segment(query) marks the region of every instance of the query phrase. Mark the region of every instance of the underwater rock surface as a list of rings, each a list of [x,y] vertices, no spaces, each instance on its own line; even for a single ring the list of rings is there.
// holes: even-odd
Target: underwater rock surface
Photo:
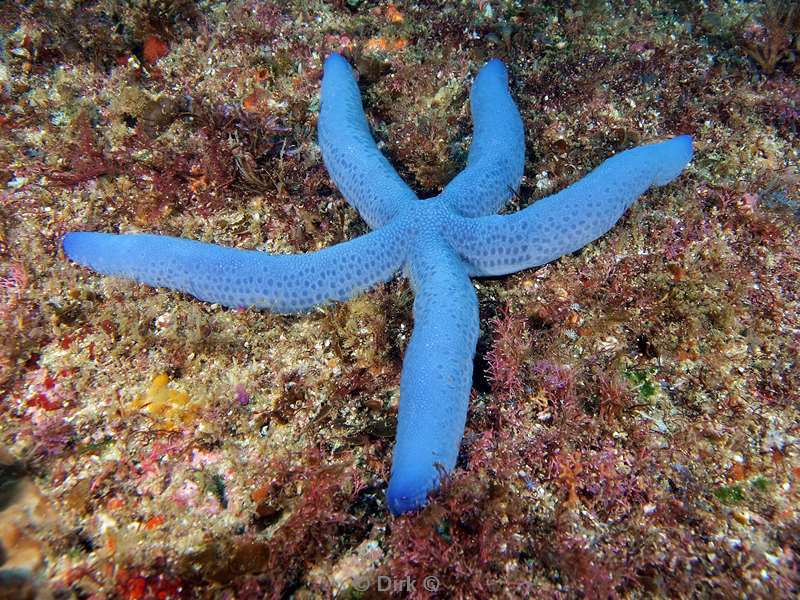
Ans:
[[[798,63],[790,60],[798,29],[782,3],[722,3],[713,7],[656,2],[555,7],[537,3],[333,4],[238,2],[224,4],[131,2],[59,5],[29,0],[0,6],[3,59],[0,63],[0,342],[0,439],[52,518],[32,518],[19,543],[3,534],[0,558],[12,570],[33,547],[29,584],[48,594],[105,597],[315,597],[383,590],[394,595],[452,595],[465,588],[478,596],[701,595],[791,597],[798,588],[798,297]],[[282,255],[312,252],[365,234],[368,225],[345,203],[325,170],[316,138],[322,60],[335,51],[354,65],[371,132],[388,160],[419,196],[435,196],[466,165],[471,136],[467,90],[470,77],[493,55],[506,64],[527,139],[523,184],[510,201],[510,215],[572,184],[617,152],[682,131],[693,135],[696,156],[680,183],[649,191],[605,237],[536,271],[476,281],[479,329],[465,433],[454,472],[421,512],[394,518],[385,509],[402,361],[411,333],[411,290],[402,279],[392,280],[348,302],[295,317],[221,308],[175,293],[81,272],[60,255],[59,240],[76,227],[115,233],[149,232]]]

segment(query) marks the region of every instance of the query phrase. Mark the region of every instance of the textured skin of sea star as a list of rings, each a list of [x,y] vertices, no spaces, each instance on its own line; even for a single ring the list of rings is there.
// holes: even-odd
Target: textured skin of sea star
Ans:
[[[62,241],[65,254],[74,261],[103,274],[127,277],[152,285],[184,291],[200,299],[232,307],[256,307],[282,312],[301,312],[328,301],[348,299],[404,269],[415,289],[413,333],[405,353],[401,377],[399,417],[387,501],[391,512],[398,514],[424,506],[428,493],[439,485],[440,471],[450,472],[454,467],[465,426],[474,354],[479,332],[478,301],[469,276],[498,276],[548,263],[597,239],[613,226],[634,200],[651,186],[665,185],[679,175],[692,156],[691,137],[683,136],[616,154],[575,184],[516,213],[495,215],[518,187],[524,168],[524,133],[520,115],[510,95],[506,69],[500,61],[490,60],[477,75],[470,95],[474,132],[466,167],[437,197],[421,202],[374,145],[350,65],[336,53],[325,60],[318,131],[325,166],[348,202],[355,207],[374,231],[353,240],[308,254],[277,256],[170,237],[144,234],[117,235],[91,232],[69,232]]]

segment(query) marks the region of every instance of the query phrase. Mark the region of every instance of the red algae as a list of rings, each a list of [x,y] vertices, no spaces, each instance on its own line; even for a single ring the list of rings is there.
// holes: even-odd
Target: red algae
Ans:
[[[798,12],[791,2],[509,3],[273,3],[239,0],[224,7],[188,1],[60,3],[30,0],[0,4],[3,58],[0,75],[0,466],[0,521],[0,597],[183,598],[448,597],[794,597],[800,589],[800,458],[796,417],[800,394],[800,230]],[[294,316],[220,309],[183,295],[93,275],[64,261],[58,241],[66,230],[145,231],[276,252],[310,251],[359,235],[366,227],[328,179],[315,141],[322,59],[335,50],[356,65],[369,124],[388,158],[421,195],[435,194],[465,163],[470,140],[468,79],[490,56],[505,60],[526,129],[527,163],[515,210],[574,182],[615,151],[679,133],[692,133],[697,155],[684,177],[645,196],[612,232],[579,252],[534,271],[477,282],[482,327],[467,425],[457,468],[422,511],[394,519],[385,508],[401,361],[413,321],[408,283],[393,280],[346,304]]]
[[[161,58],[168,55],[169,51],[169,47],[168,43],[157,36],[153,35],[150,35],[144,40],[142,52],[144,58],[146,62],[152,65],[156,63]]]

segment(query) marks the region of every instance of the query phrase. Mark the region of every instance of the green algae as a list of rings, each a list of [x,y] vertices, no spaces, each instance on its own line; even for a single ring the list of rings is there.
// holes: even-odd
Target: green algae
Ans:
[[[725,504],[737,504],[743,502],[745,498],[745,494],[741,487],[736,485],[729,486],[723,486],[713,490],[713,495]]]

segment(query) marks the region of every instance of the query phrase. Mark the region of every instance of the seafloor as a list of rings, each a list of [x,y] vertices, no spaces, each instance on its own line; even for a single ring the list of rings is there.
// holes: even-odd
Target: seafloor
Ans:
[[[800,9],[790,2],[536,2],[198,1],[29,1],[0,3],[0,337],[0,598],[210,598],[315,597],[794,598],[800,584],[799,326],[800,218]],[[393,441],[401,362],[412,325],[410,284],[401,277],[350,302],[292,316],[220,308],[181,294],[96,275],[65,260],[59,241],[65,230],[148,231],[282,253],[311,251],[358,235],[367,227],[341,197],[324,169],[315,136],[322,59],[336,50],[357,66],[367,113],[383,151],[420,196],[432,196],[464,165],[471,134],[468,94],[471,77],[489,56],[505,60],[527,133],[527,174],[512,211],[573,182],[616,151],[684,132],[694,135],[696,158],[677,182],[646,194],[607,236],[572,256],[505,278],[478,281],[481,325],[470,411],[457,470],[419,514],[393,518],[384,502]]]

